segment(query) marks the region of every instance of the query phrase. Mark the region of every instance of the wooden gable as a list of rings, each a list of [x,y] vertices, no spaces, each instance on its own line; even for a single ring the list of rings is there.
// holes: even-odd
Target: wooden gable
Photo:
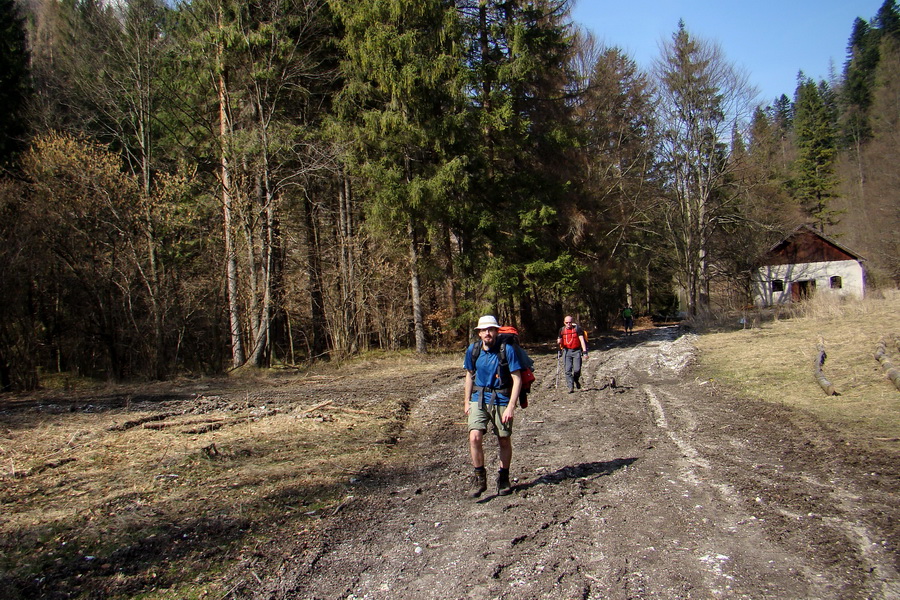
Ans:
[[[767,253],[762,262],[763,265],[779,265],[854,260],[862,260],[859,256],[807,226],[801,226],[774,247]]]

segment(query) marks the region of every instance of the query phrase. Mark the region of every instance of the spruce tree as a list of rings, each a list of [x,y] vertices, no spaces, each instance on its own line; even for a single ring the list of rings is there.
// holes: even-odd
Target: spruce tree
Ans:
[[[569,204],[572,225],[569,241],[579,254],[591,256],[581,288],[587,293],[592,313],[598,326],[608,325],[624,298],[642,312],[649,311],[647,274],[656,257],[660,239],[649,234],[655,221],[660,179],[653,156],[656,125],[654,121],[651,87],[648,76],[639,70],[635,61],[616,48],[606,48],[597,53],[589,74],[586,88],[578,99],[577,112],[583,161],[582,176],[583,193],[574,196]]]
[[[847,51],[848,58],[845,64],[842,91],[844,110],[843,132],[845,145],[857,148],[871,136],[871,127],[869,123],[869,109],[871,105],[875,72],[879,57],[879,39],[878,30],[872,28],[864,20],[856,18]]]
[[[210,193],[220,198],[228,326],[233,366],[265,367],[273,360],[284,319],[284,291],[285,252],[282,219],[286,196],[320,167],[321,155],[306,121],[311,106],[320,101],[316,85],[329,79],[321,58],[321,47],[330,41],[323,30],[322,1],[268,0],[248,4],[231,0],[199,0],[179,5],[177,31],[182,49],[180,67],[173,75],[173,92],[181,92],[180,114],[188,117],[180,122],[187,148],[214,178]],[[324,336],[313,333],[311,347],[317,349]],[[313,327],[321,327],[325,318],[318,314]]]
[[[897,6],[896,0],[885,0],[879,9],[874,19],[874,23],[880,32],[882,37],[890,37],[900,42],[900,11]]]
[[[23,147],[25,132],[25,108],[29,95],[29,56],[25,40],[24,20],[19,13],[17,3],[13,0],[0,0],[0,107],[4,107],[0,111],[0,166],[7,164],[14,154]]]
[[[829,207],[837,185],[835,166],[837,155],[837,133],[833,110],[829,107],[828,86],[823,82],[818,86],[813,80],[803,77],[798,85],[795,102],[794,133],[798,156],[793,166],[792,190],[794,197],[808,216],[822,232],[837,222],[837,213]]]
[[[467,266],[475,289],[486,289],[490,300],[509,313],[497,315],[506,320],[513,320],[527,328],[535,312],[534,303],[547,295],[565,295],[577,266],[572,256],[561,244],[558,215],[574,178],[574,165],[566,154],[574,142],[567,91],[573,78],[568,68],[572,47],[567,27],[566,1],[560,0],[466,0],[460,3],[467,45],[465,60],[468,99],[469,167],[471,179],[468,214],[459,218],[470,225],[463,234],[474,251]]]
[[[364,181],[365,213],[374,231],[396,243],[405,243],[411,295],[411,315],[417,352],[426,353],[423,251],[429,243],[439,244],[446,210],[465,183],[462,157],[455,154],[453,143],[460,129],[461,84],[459,77],[461,43],[454,5],[443,0],[335,0],[331,4],[345,31],[340,43],[346,58],[342,66],[345,83],[338,106],[344,137],[351,150],[347,157],[349,167]]]

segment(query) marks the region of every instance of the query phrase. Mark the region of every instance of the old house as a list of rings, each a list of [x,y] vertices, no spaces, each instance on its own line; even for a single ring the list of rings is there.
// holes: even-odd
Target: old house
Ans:
[[[814,293],[825,293],[860,298],[864,297],[865,275],[862,257],[807,225],[799,227],[768,251],[761,261],[752,282],[754,302],[757,306],[768,306],[798,301]]]

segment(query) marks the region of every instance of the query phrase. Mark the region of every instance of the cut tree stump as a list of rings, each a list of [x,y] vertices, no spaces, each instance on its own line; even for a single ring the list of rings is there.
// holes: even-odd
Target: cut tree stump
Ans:
[[[880,364],[887,377],[894,385],[900,391],[900,369],[894,366],[888,353],[888,342],[886,338],[882,338],[878,343],[874,357]]]

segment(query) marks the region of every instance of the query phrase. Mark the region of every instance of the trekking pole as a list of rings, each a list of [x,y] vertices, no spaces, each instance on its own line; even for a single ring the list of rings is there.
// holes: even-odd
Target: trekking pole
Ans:
[[[556,373],[555,386],[555,390],[558,390],[559,373],[560,365],[560,361],[561,351],[558,350],[557,355],[557,366]]]

